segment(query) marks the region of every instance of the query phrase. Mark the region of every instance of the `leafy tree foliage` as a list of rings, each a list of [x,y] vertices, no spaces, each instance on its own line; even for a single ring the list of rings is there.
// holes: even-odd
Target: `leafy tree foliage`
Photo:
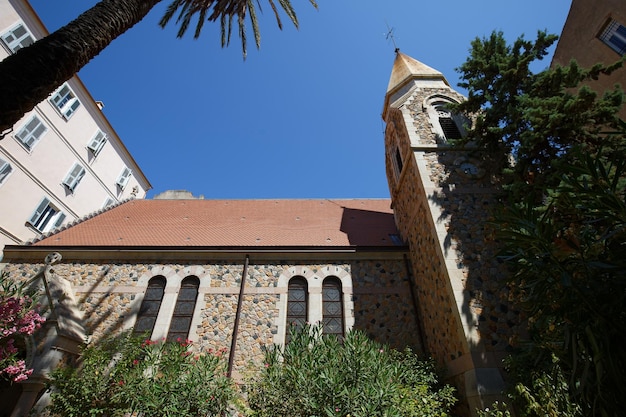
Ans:
[[[440,384],[432,362],[420,360],[410,351],[398,352],[374,342],[358,331],[350,331],[342,341],[334,336],[322,336],[319,327],[304,326],[293,333],[290,342],[284,347],[275,346],[267,352],[265,367],[260,375],[250,386],[249,403],[255,417],[285,416],[294,417],[323,416],[330,417],[349,416],[353,417],[396,416],[447,416],[450,408],[456,401],[451,387]]]
[[[626,377],[626,254],[626,124],[617,117],[624,93],[617,87],[601,96],[579,83],[598,78],[620,67],[622,62],[607,66],[599,64],[584,70],[574,63],[533,74],[528,67],[535,60],[543,58],[556,37],[540,32],[535,42],[520,39],[508,46],[501,33],[494,33],[489,38],[473,41],[471,57],[459,68],[469,95],[468,101],[458,106],[458,110],[475,114],[476,123],[468,137],[500,156],[502,174],[508,181],[497,216],[498,236],[503,245],[503,257],[511,267],[511,285],[517,306],[527,314],[529,337],[511,361],[511,374],[517,383],[515,396],[523,416],[557,415],[616,416],[623,413],[619,405],[626,394],[623,382]]]
[[[503,171],[512,174],[514,186],[511,190],[517,198],[535,190],[534,197],[542,196],[544,186],[557,186],[561,177],[553,162],[564,159],[571,162],[576,153],[569,151],[576,149],[586,152],[595,152],[601,146],[609,149],[620,144],[620,137],[607,137],[603,132],[615,130],[619,123],[617,113],[622,104],[623,92],[617,88],[601,96],[581,83],[613,72],[622,65],[621,61],[609,66],[598,64],[589,69],[580,68],[574,61],[565,67],[557,67],[534,74],[530,68],[532,63],[545,57],[557,37],[540,31],[535,41],[527,41],[522,36],[511,45],[507,44],[502,32],[494,32],[487,38],[472,41],[471,56],[459,69],[462,81],[459,85],[468,90],[468,100],[455,107],[458,112],[475,115],[475,122],[466,139],[473,141],[499,155]]]

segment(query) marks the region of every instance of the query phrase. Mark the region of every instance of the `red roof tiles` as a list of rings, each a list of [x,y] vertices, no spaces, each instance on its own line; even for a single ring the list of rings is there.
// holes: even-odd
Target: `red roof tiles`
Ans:
[[[250,247],[365,246],[394,246],[391,235],[397,234],[389,199],[352,199],[348,200],[132,200],[34,243],[33,246],[77,246],[170,247]]]

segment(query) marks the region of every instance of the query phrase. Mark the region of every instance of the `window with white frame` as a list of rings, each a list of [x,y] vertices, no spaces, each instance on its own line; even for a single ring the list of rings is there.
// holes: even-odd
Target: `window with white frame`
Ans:
[[[612,49],[620,55],[622,56],[626,54],[626,27],[623,25],[612,19],[609,19],[606,24],[603,30],[598,37],[601,40]]]
[[[15,137],[29,152],[46,132],[48,129],[38,116],[34,115],[15,135]]]
[[[76,96],[67,83],[64,83],[53,95],[50,99],[50,101],[57,109],[65,119],[69,119],[73,115],[80,105],[80,101],[78,100]]]
[[[63,181],[63,183],[69,190],[69,191],[73,192],[84,176],[86,171],[84,167],[78,163],[75,163]]]
[[[87,148],[92,152],[94,156],[97,156],[107,141],[107,137],[105,133],[100,130],[98,130],[88,143]]]
[[[66,217],[65,214],[46,197],[45,196],[27,222],[38,231],[43,233],[61,225]]]
[[[111,205],[115,202],[112,198],[107,197],[102,207],[105,208]]]
[[[3,184],[12,171],[12,166],[5,160],[1,158],[0,159],[0,185]]]
[[[28,46],[34,43],[34,39],[26,27],[21,23],[20,23],[1,35],[2,41],[12,52],[16,52],[20,49]]]
[[[132,172],[129,168],[125,167],[118,178],[116,183],[122,190],[125,188],[129,181],[132,174]]]

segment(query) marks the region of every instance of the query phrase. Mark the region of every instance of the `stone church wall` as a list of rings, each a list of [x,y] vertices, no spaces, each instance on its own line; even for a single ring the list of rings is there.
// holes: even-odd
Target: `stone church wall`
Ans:
[[[241,376],[251,364],[261,364],[265,347],[284,341],[287,282],[292,276],[303,275],[312,280],[322,280],[327,276],[337,276],[350,283],[343,286],[345,313],[345,322],[348,328],[353,327],[364,331],[376,340],[398,348],[410,347],[418,352],[422,349],[414,305],[409,286],[409,279],[402,255],[394,255],[394,259],[372,260],[354,260],[289,264],[281,262],[251,262],[248,268],[238,334],[234,368]],[[193,275],[200,279],[199,295],[189,336],[201,350],[226,348],[230,349],[243,268],[243,263],[220,262],[209,264],[159,264],[79,261],[55,264],[55,274],[69,281],[84,318],[85,326],[91,342],[95,343],[102,338],[133,327],[149,278],[161,275],[169,281],[179,281],[186,276]],[[27,279],[35,274],[43,265],[26,263],[10,263],[4,269],[15,279]],[[177,287],[167,284],[161,310],[165,307],[168,294],[174,300]],[[317,290],[309,287],[311,304]],[[153,336],[158,332],[160,315]],[[161,334],[165,335],[168,329],[160,329]],[[321,315],[321,306],[310,306],[318,309]]]

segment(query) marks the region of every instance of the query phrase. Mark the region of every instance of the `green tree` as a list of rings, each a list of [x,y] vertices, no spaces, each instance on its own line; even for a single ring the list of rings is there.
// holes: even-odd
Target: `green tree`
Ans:
[[[511,374],[517,386],[514,396],[524,416],[557,415],[617,416],[624,412],[618,407],[626,393],[623,382],[626,377],[626,355],[622,347],[626,342],[626,199],[626,124],[617,117],[624,95],[618,87],[601,96],[580,83],[600,77],[620,67],[622,62],[582,69],[574,61],[564,67],[551,68],[535,74],[530,69],[531,62],[543,58],[556,37],[540,32],[535,42],[519,39],[508,46],[502,34],[494,32],[490,37],[473,41],[470,58],[460,67],[464,86],[469,92],[468,101],[457,106],[457,110],[477,115],[468,138],[499,156],[505,185],[500,207],[496,208],[496,226],[504,260],[511,266],[511,287],[516,305],[528,318],[529,337],[511,361]]]
[[[57,88],[76,73],[103,50],[116,38],[142,20],[161,0],[102,0],[93,7],[62,28],[8,57],[0,63],[0,138],[27,112],[33,109],[35,105],[44,100]],[[220,21],[222,47],[229,44],[233,26],[237,25],[242,44],[244,58],[246,53],[246,18],[249,17],[254,35],[256,46],[260,46],[260,39],[256,8],[260,8],[260,0],[173,0],[160,23],[163,27],[178,13],[176,21],[180,26],[178,33],[179,38],[185,34],[193,19],[197,18],[193,37],[198,37],[205,22]],[[281,29],[282,25],[278,5],[297,27],[298,21],[290,0],[267,0]],[[309,0],[316,8],[315,0]]]
[[[623,101],[623,92],[617,87],[601,96],[581,83],[608,74],[622,66],[622,60],[610,65],[598,64],[589,69],[580,68],[574,61],[564,67],[558,67],[535,73],[530,68],[531,64],[544,58],[557,37],[540,30],[535,41],[529,41],[520,36],[512,45],[507,44],[502,32],[493,32],[488,38],[476,39],[472,42],[470,58],[458,68],[462,81],[459,85],[468,90],[468,100],[455,107],[458,112],[475,115],[475,121],[466,140],[471,140],[500,156],[503,171],[512,174],[514,187],[509,190],[515,193],[515,197],[531,195],[536,198],[541,198],[544,186],[557,186],[560,180],[554,161],[566,159],[570,161],[577,153],[569,151],[577,149],[593,153],[601,147],[609,149],[619,143],[619,138],[609,137],[612,142],[607,144],[606,130],[616,130],[618,123],[617,113]]]

